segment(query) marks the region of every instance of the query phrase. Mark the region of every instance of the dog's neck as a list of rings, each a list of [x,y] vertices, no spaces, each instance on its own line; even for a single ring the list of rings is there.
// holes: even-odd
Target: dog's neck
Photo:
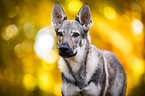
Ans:
[[[77,55],[73,57],[69,58],[66,58],[66,61],[67,59],[70,63],[71,69],[72,67],[73,72],[75,72],[79,71],[79,70],[81,66],[85,66],[86,61],[87,57],[89,51],[90,41],[87,39],[85,43],[87,43],[83,45],[85,46],[80,47],[76,50],[79,50],[77,51]]]
[[[81,89],[85,87],[86,87],[87,83],[86,77],[87,73],[86,69],[87,59],[89,51],[89,47],[90,45],[89,40],[87,40],[85,46],[81,47],[81,50],[80,48],[76,56],[75,57],[67,58],[63,58],[69,71],[69,72],[78,84],[80,88]]]

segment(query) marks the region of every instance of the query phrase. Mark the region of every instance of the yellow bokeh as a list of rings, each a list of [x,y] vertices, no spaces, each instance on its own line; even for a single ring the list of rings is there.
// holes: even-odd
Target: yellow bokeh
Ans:
[[[29,74],[25,74],[27,75],[24,75],[23,80],[23,86],[28,90],[34,90],[34,89],[37,85],[36,79],[33,75]]]
[[[58,67],[58,62],[59,56],[57,48],[56,33],[51,24],[51,15],[53,6],[56,1],[63,9],[66,14],[68,19],[74,20],[75,17],[79,11],[83,4],[87,3],[89,5],[93,22],[93,26],[91,27],[89,32],[91,39],[92,44],[96,46],[99,49],[107,50],[113,52],[117,56],[123,67],[125,71],[127,78],[127,92],[126,96],[144,96],[143,84],[145,83],[145,61],[144,56],[145,52],[144,48],[145,40],[144,41],[145,31],[144,13],[145,5],[145,0],[130,0],[129,2],[125,0],[94,0],[90,1],[84,0],[67,0],[63,1],[59,0],[24,0],[22,3],[21,0],[9,0],[9,2],[2,0],[0,4],[1,13],[0,18],[0,63],[0,96],[37,96],[35,95],[44,96],[61,96],[61,85],[62,81],[61,76],[61,72]]]
[[[6,28],[5,33],[4,31],[2,35],[5,40],[8,40],[13,37],[17,35],[19,35],[19,31],[16,25],[15,24],[11,24],[13,25],[10,25]]]
[[[80,0],[68,0],[66,1],[68,10],[70,14],[72,14],[77,13],[83,4],[82,3]]]
[[[28,40],[24,40],[22,44],[23,48],[26,53],[28,53],[32,51],[33,47],[32,43]]]
[[[120,36],[122,35],[118,33],[120,32],[114,32],[112,31],[113,34],[112,35],[111,33],[109,38],[114,46],[115,47],[122,51],[124,54],[130,54],[132,51],[132,43],[127,39],[122,36]],[[124,47],[125,46],[127,47]]]
[[[35,32],[34,25],[32,23],[28,22],[27,21],[24,25],[24,31],[25,35],[29,38],[32,38],[34,35],[34,30]]]
[[[24,56],[25,53],[23,48],[22,44],[18,44],[14,47],[14,51],[16,55],[16,56],[20,57]]]
[[[61,84],[59,84],[54,87],[54,92],[56,96],[61,96]]]
[[[52,78],[51,74],[47,73],[49,72],[42,68],[39,68],[38,73],[38,78],[39,76],[38,81],[38,85],[40,89],[46,92],[49,92],[53,85],[51,84],[53,84],[52,79]]]
[[[132,66],[134,71],[134,75],[135,74],[139,76],[143,74],[144,72],[144,61],[140,60],[142,59],[134,58],[134,60]]]
[[[42,64],[43,68],[48,69],[46,70],[51,70],[55,68],[56,67],[56,63],[47,63],[46,61],[42,61]]]
[[[116,13],[115,9],[109,6],[107,6],[103,8],[103,13],[106,18],[111,19],[115,19],[116,17]]]
[[[58,52],[55,51],[57,50],[51,50],[48,56],[43,58],[43,60],[44,60],[48,63],[52,63],[56,62],[56,61],[58,57]]]

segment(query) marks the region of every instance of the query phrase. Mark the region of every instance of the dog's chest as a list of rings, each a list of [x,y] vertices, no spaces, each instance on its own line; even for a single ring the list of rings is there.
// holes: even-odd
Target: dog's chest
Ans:
[[[83,94],[83,96],[89,96],[87,95],[92,96],[99,96],[101,88],[102,87],[98,84],[97,86],[94,82],[92,82],[87,86],[82,89],[81,89],[76,86],[72,84],[70,84],[63,82],[62,85],[62,90],[64,95],[67,96],[82,96],[79,94]]]
[[[83,75],[85,73],[83,68],[81,71],[81,65],[80,68],[77,69],[75,73],[74,73],[76,77],[78,82],[76,86],[75,84],[76,82],[74,83],[75,80],[74,79],[72,75],[72,74],[69,73],[69,70],[66,64],[62,59],[61,64],[59,67],[63,69],[61,69],[62,73],[67,77],[61,79],[66,79],[64,80],[63,80],[62,84],[62,88],[61,88],[64,93],[63,92],[64,96],[81,96],[80,93],[80,91],[82,95],[83,93],[83,96],[89,96],[87,95],[94,96],[99,96],[101,88],[102,87],[98,84],[97,86],[94,82],[92,82],[88,84],[88,83],[91,78],[91,77],[95,71],[97,67],[97,64],[95,64],[99,61],[97,59],[93,60],[92,58],[88,58],[91,60],[88,60],[88,64],[90,64],[93,66],[87,65],[86,68],[86,73],[87,74]],[[74,69],[75,69],[78,67],[76,66]],[[73,64],[76,64],[74,63],[70,62]],[[70,80],[70,82],[68,81],[66,80]],[[81,86],[81,90],[80,88]]]
[[[83,95],[84,96],[85,96],[84,93],[85,94],[93,96],[98,96],[100,94],[101,86],[99,85],[97,85],[93,82],[92,82],[88,84],[88,83],[91,79],[92,76],[96,70],[97,70],[99,61],[97,57],[98,57],[97,51],[93,49],[95,47],[91,48],[89,52],[88,57],[86,60],[85,69],[82,65],[85,63],[79,63],[72,60],[68,59],[70,64],[73,71],[73,73],[77,79],[77,83],[76,85],[76,80],[75,80],[73,75],[70,72],[70,70],[67,65],[63,58],[60,58],[58,63],[59,65],[59,67],[63,75],[62,78],[62,88],[61,88],[64,95],[65,96],[80,96],[75,94],[80,94],[80,92],[84,94]],[[81,59],[78,59],[79,57],[80,56],[76,56],[77,58],[76,60],[80,60]]]
[[[86,75],[85,79],[87,83],[91,78],[92,74],[93,75],[99,64],[98,65],[99,61],[99,60],[97,52],[93,46],[92,47],[90,50],[90,51],[88,55],[88,59],[87,57],[85,68],[82,68],[86,71]],[[76,56],[75,56],[76,61],[72,59],[69,60],[70,64],[71,67],[73,72],[75,73],[79,73],[77,74],[80,75],[82,71],[83,74],[84,72],[79,69],[83,67],[82,65],[83,64],[79,62],[75,62],[81,60],[77,58],[80,58],[80,55]],[[73,79],[73,77],[71,73],[70,75],[70,70],[67,65],[63,58],[61,56],[58,62],[59,66],[59,70],[60,69],[62,73],[64,73],[65,76],[71,79]]]

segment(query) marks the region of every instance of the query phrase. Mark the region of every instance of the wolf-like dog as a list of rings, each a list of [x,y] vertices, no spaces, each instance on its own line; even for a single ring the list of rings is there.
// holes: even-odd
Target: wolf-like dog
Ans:
[[[109,51],[97,49],[94,45],[91,44],[90,37],[88,32],[90,28],[93,24],[90,11],[88,4],[84,4],[81,8],[77,15],[75,20],[67,20],[67,19],[66,15],[61,7],[58,3],[55,3],[52,12],[52,18],[51,23],[54,28],[55,29],[58,40],[57,44],[60,57],[59,61],[58,61],[61,72],[62,80],[62,84],[61,88],[63,96],[125,96],[126,88],[126,75],[124,71],[122,66],[115,55]]]

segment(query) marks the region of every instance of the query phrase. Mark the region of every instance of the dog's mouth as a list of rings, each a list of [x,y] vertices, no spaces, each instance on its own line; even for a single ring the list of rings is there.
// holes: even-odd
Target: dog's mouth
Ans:
[[[72,49],[66,50],[68,51],[62,50],[59,49],[59,54],[61,57],[68,58],[75,56],[76,56],[77,52],[74,53]]]

